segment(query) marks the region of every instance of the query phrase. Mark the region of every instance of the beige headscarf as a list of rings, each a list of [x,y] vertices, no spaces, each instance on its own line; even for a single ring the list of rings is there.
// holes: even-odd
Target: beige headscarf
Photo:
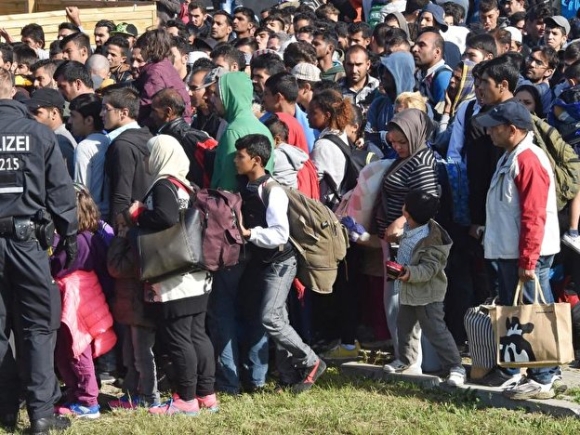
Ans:
[[[165,178],[172,177],[178,180],[186,186],[191,187],[190,183],[186,177],[189,171],[190,166],[190,162],[183,148],[178,141],[174,137],[167,135],[159,135],[152,138],[146,143],[150,153],[148,169],[154,180],[151,187],[158,181]]]

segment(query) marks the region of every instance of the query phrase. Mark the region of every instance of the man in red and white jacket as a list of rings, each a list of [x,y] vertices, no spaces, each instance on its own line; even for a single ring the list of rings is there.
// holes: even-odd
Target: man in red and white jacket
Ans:
[[[518,280],[524,281],[524,303],[532,303],[534,298],[534,280],[538,279],[547,304],[554,302],[549,282],[549,272],[554,256],[560,249],[554,174],[547,156],[534,142],[533,123],[529,111],[513,98],[496,106],[491,110],[476,118],[478,123],[486,128],[495,146],[505,149],[505,153],[499,160],[487,195],[486,210],[487,217],[484,238],[484,248],[485,256],[497,271],[499,304],[512,305]],[[515,400],[550,398],[554,396],[554,381],[560,379],[559,367],[528,369],[526,380],[515,387],[504,391],[504,395]],[[502,369],[503,375],[519,378],[519,369]]]

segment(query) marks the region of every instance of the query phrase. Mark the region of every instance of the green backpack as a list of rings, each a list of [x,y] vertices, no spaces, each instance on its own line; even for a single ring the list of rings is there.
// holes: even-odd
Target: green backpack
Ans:
[[[565,141],[557,130],[542,119],[532,115],[534,126],[534,134],[536,143],[547,155],[554,172],[555,180],[556,195],[558,210],[562,210],[570,200],[574,199],[580,190],[580,160],[574,149]]]
[[[272,187],[279,186],[283,188],[289,199],[288,208],[288,215],[290,230],[290,241],[296,250],[298,261],[297,277],[304,286],[316,292],[326,294],[331,293],[337,276],[339,262],[345,258],[349,242],[347,231],[333,212],[319,201],[307,197],[297,190],[288,187],[282,186],[275,182],[269,182],[263,185],[262,199],[267,208],[269,195]]]

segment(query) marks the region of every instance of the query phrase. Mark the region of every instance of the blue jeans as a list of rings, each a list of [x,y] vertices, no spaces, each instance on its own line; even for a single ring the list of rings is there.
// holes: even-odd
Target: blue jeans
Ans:
[[[491,265],[497,272],[499,305],[512,305],[516,288],[519,280],[518,273],[518,259],[512,260],[492,260]],[[553,303],[554,300],[549,281],[549,272],[554,256],[541,256],[537,263],[535,271],[539,281],[546,303]],[[554,375],[559,375],[560,371],[559,367],[551,367],[547,368],[533,368],[528,369],[527,376],[537,382],[543,384],[548,384],[552,382]],[[529,304],[533,302],[534,292],[534,281],[529,281],[524,286],[524,303]],[[519,369],[504,368],[504,371],[511,375],[517,374]]]
[[[247,369],[249,381],[253,386],[259,387],[264,385],[268,368],[267,359],[267,337],[259,322],[244,321],[251,317],[241,312],[239,300],[243,300],[245,306],[250,307],[255,304],[248,303],[246,294],[240,295],[241,282],[246,268],[246,263],[241,263],[235,266],[214,273],[212,292],[209,297],[207,317],[207,328],[217,357],[216,372],[216,391],[237,394],[240,388],[240,368],[242,364]],[[246,342],[246,349],[242,347]]]
[[[297,258],[293,256],[285,260],[263,265],[259,278],[263,294],[261,306],[261,321],[269,336],[276,345],[276,360],[281,381],[290,384],[296,382],[296,368],[303,368],[313,366],[318,358],[314,352],[301,338],[290,324],[288,315],[287,304],[288,295],[297,271]]]

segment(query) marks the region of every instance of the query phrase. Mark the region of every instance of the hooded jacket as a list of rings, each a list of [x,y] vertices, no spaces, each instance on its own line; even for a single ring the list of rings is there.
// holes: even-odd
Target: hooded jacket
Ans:
[[[249,76],[243,72],[231,72],[222,76],[218,82],[218,91],[225,110],[224,119],[228,122],[228,126],[225,130],[219,141],[217,148],[211,187],[218,188],[234,192],[238,192],[238,185],[236,176],[237,172],[234,163],[234,157],[236,152],[235,144],[238,139],[250,134],[262,134],[269,138],[272,145],[272,156],[266,165],[266,169],[272,174],[274,163],[273,139],[269,130],[255,116],[252,111],[252,104],[253,88]]]
[[[386,130],[386,125],[394,115],[394,101],[386,93],[384,96],[375,98],[369,109],[367,116],[367,123],[365,127],[365,138],[372,144],[376,146],[383,151],[385,158],[396,158],[396,153],[392,150],[387,150],[383,141]],[[396,52],[386,57],[382,56],[380,70],[385,67],[393,77],[395,85],[395,95],[399,95],[404,92],[413,92],[415,85],[414,73],[415,71],[415,65],[413,57],[410,53],[402,52]]]
[[[282,143],[275,149],[275,163],[273,177],[276,181],[282,185],[294,188],[298,188],[297,175],[298,171],[303,168],[305,163],[309,158],[308,154],[304,151],[297,147],[286,143]]]
[[[404,305],[420,306],[444,301],[447,285],[447,278],[444,271],[452,244],[452,240],[446,231],[434,220],[430,220],[428,224],[429,234],[418,242],[414,248],[410,262],[406,267],[410,274],[409,281],[401,283],[400,303]]]
[[[388,16],[392,15],[397,19],[399,26],[399,28],[403,30],[406,34],[407,35],[407,39],[410,39],[410,36],[408,24],[406,19],[401,12],[395,11],[390,12],[386,5],[381,11],[381,13],[383,16],[383,23],[387,17]]]

